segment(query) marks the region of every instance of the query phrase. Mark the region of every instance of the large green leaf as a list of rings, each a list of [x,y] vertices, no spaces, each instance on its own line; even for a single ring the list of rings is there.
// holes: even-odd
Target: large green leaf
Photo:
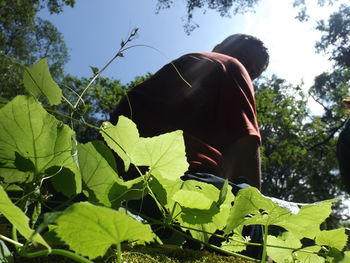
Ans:
[[[91,204],[87,202],[83,202],[74,204],[66,210],[63,215],[56,220],[58,226],[55,230],[60,238],[66,242],[70,247],[70,248],[78,253],[90,258],[94,258],[104,255],[110,246],[119,244],[121,242],[135,240],[149,242],[153,240],[153,235],[150,227],[139,222],[122,212],[113,210],[109,208],[97,206]]]
[[[118,122],[115,126],[108,122],[104,122],[101,127],[102,129],[101,134],[109,147],[118,154],[118,155],[124,162],[125,170],[128,170],[131,160],[130,153],[135,149],[136,145],[139,140],[139,134],[135,124],[130,120],[123,116],[119,116]]]
[[[140,138],[137,146],[131,154],[134,165],[147,166],[151,167],[149,173],[156,177],[160,176],[171,180],[175,180],[181,177],[188,169],[188,164],[185,152],[185,148],[182,131],[178,130],[173,132],[164,134],[150,138]]]
[[[81,177],[77,166],[72,157],[72,137],[74,133],[68,126],[63,124],[45,111],[41,105],[31,96],[18,96],[0,110],[0,175],[7,182],[12,182],[28,180],[32,180],[34,176],[54,175],[54,178],[66,178],[69,183],[63,184],[61,189],[66,195],[71,195],[81,191]]]
[[[274,202],[273,199],[265,197],[255,188],[250,187],[239,191],[229,217],[226,232],[227,234],[238,226],[243,224],[246,225],[259,224],[268,226],[269,225],[274,225],[282,227],[289,231],[291,231],[295,237],[299,238],[306,237],[312,239],[320,232],[320,224],[330,215],[332,203],[337,200],[328,200],[312,204],[298,204],[286,202]]]
[[[300,211],[296,214],[293,214],[281,221],[276,224],[288,230],[293,232],[296,237],[300,238],[304,237],[312,239],[320,232],[320,226],[328,217],[332,211],[332,204],[338,200],[333,198],[332,200],[328,200],[311,204],[307,204],[301,205]]]
[[[22,210],[13,204],[2,187],[0,185],[0,214],[1,214],[18,230],[20,234],[28,240],[32,240],[41,244],[49,248],[49,246],[43,238],[38,234],[32,235],[34,234],[34,230],[29,227],[29,219],[22,211]]]
[[[24,70],[23,81],[24,87],[32,94],[36,97],[45,96],[48,100],[51,105],[57,105],[61,103],[62,95],[62,91],[59,87],[54,81],[51,76],[47,62],[47,58],[43,58],[36,63],[31,67],[27,67],[25,71]]]
[[[190,230],[193,237],[206,243],[211,235],[203,232],[213,233],[219,229],[223,229],[226,224],[231,207],[231,203],[234,199],[230,186],[226,186],[226,189],[220,191],[212,185],[194,180],[189,180],[185,181],[179,180],[174,181],[159,177],[158,179],[152,180],[150,184],[151,188],[155,193],[160,202],[167,208],[169,212],[173,211],[173,220],[180,222],[183,227],[183,230],[187,230],[187,227],[198,230]]]
[[[82,175],[83,181],[86,186],[91,200],[97,199],[101,203],[107,206],[119,207],[121,200],[139,199],[146,193],[145,188],[145,184],[143,178],[141,177],[125,182],[120,178],[118,176],[116,172],[116,166],[114,157],[110,150],[100,141],[96,141],[85,144],[79,144],[78,146],[79,162]]]
[[[241,224],[248,225],[256,224],[267,225],[277,224],[279,222],[290,215],[290,211],[282,208],[270,199],[263,196],[257,189],[252,187],[248,187],[240,190],[235,198],[234,204],[231,210],[227,225],[226,234],[233,230]]]
[[[299,239],[289,232],[284,232],[278,237],[268,235],[267,242],[268,245],[278,246],[280,247],[272,247],[268,246],[267,249],[267,254],[274,262],[279,263],[294,262],[293,256],[293,252],[301,247],[302,245]],[[280,248],[283,247],[285,248]]]
[[[182,131],[176,131],[149,138],[144,138],[140,137],[135,124],[130,120],[123,116],[120,116],[117,125],[114,126],[107,122],[103,123],[101,133],[110,148],[114,150],[123,160],[127,170],[131,162],[132,163],[137,166],[147,166],[150,168],[149,173],[156,177],[160,176],[171,180],[175,180],[181,177],[188,168],[188,165],[185,153],[185,148],[183,138]]]
[[[323,263],[325,262],[325,258],[322,257],[317,255],[321,248],[320,246],[308,246],[310,247],[306,247],[301,250],[295,252],[294,255],[297,259],[298,261],[296,262],[305,263]]]
[[[348,238],[347,234],[345,232],[345,228],[342,228],[338,229],[325,231],[322,231],[316,235],[316,244],[322,246],[324,245],[341,250],[346,246]]]

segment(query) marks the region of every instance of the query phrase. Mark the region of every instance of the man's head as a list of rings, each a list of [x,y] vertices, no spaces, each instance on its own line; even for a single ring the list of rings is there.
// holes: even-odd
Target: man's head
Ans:
[[[269,56],[268,51],[263,42],[257,38],[249,35],[241,34],[235,34],[228,37],[218,45],[214,47],[213,52],[216,52],[228,55],[236,58],[244,65],[248,72],[252,80],[260,76],[262,72],[266,69],[269,63]]]

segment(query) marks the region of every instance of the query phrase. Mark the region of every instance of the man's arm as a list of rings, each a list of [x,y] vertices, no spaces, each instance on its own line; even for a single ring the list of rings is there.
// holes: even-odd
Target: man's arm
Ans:
[[[239,177],[245,177],[250,185],[255,187],[261,190],[261,170],[260,153],[259,148],[258,137],[249,135],[240,138],[234,143],[228,147],[227,151],[223,153],[224,161],[224,165],[226,173],[224,176],[232,181]]]

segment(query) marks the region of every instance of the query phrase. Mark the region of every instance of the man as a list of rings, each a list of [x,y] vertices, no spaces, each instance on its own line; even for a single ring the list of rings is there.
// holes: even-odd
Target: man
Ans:
[[[118,105],[111,115],[111,121],[114,125],[118,121],[118,116],[123,115],[131,119],[136,123],[141,136],[146,137],[154,136],[176,130],[183,130],[186,149],[186,154],[190,167],[183,180],[192,179],[210,183],[220,188],[227,178],[233,188],[234,193],[248,185],[243,182],[260,189],[260,167],[259,148],[261,141],[256,115],[254,92],[252,81],[259,76],[267,67],[269,60],[269,56],[266,48],[260,40],[252,36],[241,34],[235,34],[227,38],[210,52],[193,53],[185,55],[164,66],[149,79],[134,87]],[[152,200],[147,196],[141,201],[129,202],[128,206],[149,217],[160,219],[161,215],[157,215],[156,208]],[[253,242],[262,242],[261,226],[252,226],[245,229],[244,235],[250,235]],[[252,257],[261,258],[261,249],[249,245],[245,253]]]
[[[350,119],[348,119],[345,124],[343,129],[339,136],[339,138],[337,144],[336,152],[339,165],[340,172],[342,179],[342,181],[345,186],[346,191],[350,194]],[[350,98],[348,98],[343,101],[343,103],[350,111]]]
[[[233,183],[239,178],[244,178],[248,184],[260,189],[261,184],[260,173],[259,147],[261,139],[257,122],[254,92],[252,81],[259,76],[267,67],[269,60],[269,56],[266,48],[260,40],[252,36],[241,34],[236,34],[227,38],[215,47],[212,52],[206,52],[187,54],[166,65],[147,80],[133,88],[119,104],[111,115],[111,121],[114,125],[118,121],[118,116],[123,115],[133,120],[139,129],[140,135],[144,137],[153,136],[176,130],[183,130],[187,157],[190,167],[188,172],[184,179],[195,179],[208,182],[220,187],[226,177]]]

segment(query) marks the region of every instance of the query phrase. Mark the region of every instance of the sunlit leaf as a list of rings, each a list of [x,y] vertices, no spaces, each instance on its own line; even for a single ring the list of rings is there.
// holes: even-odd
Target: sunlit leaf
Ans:
[[[277,223],[278,225],[288,230],[288,231],[292,231],[295,236],[299,238],[306,237],[312,239],[320,232],[320,224],[324,222],[332,212],[332,204],[338,200],[334,199],[328,200],[311,204],[302,205],[298,214],[294,214],[282,221]]]
[[[226,231],[228,233],[237,227],[242,224],[249,225],[257,224],[266,225],[271,225],[276,224],[284,219],[290,215],[290,211],[287,210],[280,207],[270,199],[263,196],[257,189],[252,187],[248,187],[240,190],[235,198],[234,205],[230,213],[228,220]]]
[[[99,256],[103,256],[111,245],[116,245],[123,241],[139,240],[149,242],[153,240],[153,235],[150,227],[139,222],[122,212],[113,210],[109,208],[97,206],[91,204],[87,202],[83,202],[74,204],[65,211],[56,221],[58,226],[55,230],[60,238],[66,242],[73,251],[93,259]]]
[[[175,180],[181,177],[188,170],[188,165],[185,153],[185,148],[182,131],[176,131],[164,134],[150,138],[141,138],[131,154],[134,165],[145,166],[150,166],[150,174],[156,177],[160,176],[171,180]]]
[[[101,203],[107,206],[119,206],[120,201],[124,200],[139,199],[146,193],[142,176],[133,180],[125,182],[120,178],[118,176],[116,172],[116,166],[114,157],[110,150],[102,142],[96,141],[85,144],[78,144],[79,160],[83,181],[87,187],[90,199],[93,200],[92,195]]]
[[[209,209],[214,201],[208,198],[203,194],[199,192],[194,192],[187,190],[183,190],[181,189],[174,194],[172,198],[174,201],[178,202],[181,206],[189,208],[198,209]]]
[[[348,238],[344,228],[343,228],[338,229],[325,231],[322,231],[316,235],[316,244],[321,246],[324,245],[342,250],[346,245]]]
[[[303,263],[323,263],[325,262],[325,258],[322,257],[317,255],[317,254],[321,249],[321,247],[319,246],[309,246],[311,247],[306,247],[301,250],[294,253],[294,255],[298,260],[298,262]]]
[[[234,235],[234,236],[230,238],[230,240],[223,242],[221,248],[229,251],[236,252],[240,252],[246,249],[246,244],[242,242],[246,242],[248,241],[244,239],[244,237],[238,235]]]
[[[328,200],[312,204],[298,204],[300,208],[297,214],[291,214],[292,210],[281,207],[271,199],[263,196],[256,188],[249,187],[239,191],[235,199],[235,203],[231,211],[228,221],[226,233],[228,233],[236,227],[242,224],[249,225],[256,224],[267,225],[274,225],[282,227],[287,230],[290,231],[298,238],[306,237],[312,239],[320,232],[320,224],[330,215],[332,203],[337,200]]]
[[[62,95],[62,91],[59,87],[54,81],[51,76],[47,62],[47,58],[43,58],[31,67],[27,67],[24,72],[23,81],[24,87],[32,94],[36,97],[45,96],[48,100],[51,105],[57,105],[61,103]]]
[[[56,177],[68,177],[72,178],[70,186],[68,184],[61,189],[66,195],[71,195],[81,191],[81,180],[79,170],[72,157],[71,150],[72,149],[71,138],[74,133],[68,126],[63,124],[45,111],[41,105],[31,96],[18,96],[0,110],[0,173],[6,182],[24,181],[30,176],[31,181],[34,174],[43,176],[45,174]]]
[[[130,120],[123,116],[119,116],[118,122],[115,126],[108,122],[103,122],[101,134],[109,147],[118,154],[118,155],[124,162],[125,170],[128,170],[131,160],[130,154],[133,150],[139,140],[139,134],[135,124]]]
[[[0,214],[2,214],[18,231],[22,236],[28,240],[32,240],[31,239],[35,242],[39,243],[49,248],[49,246],[43,238],[38,234],[35,234],[33,237],[34,230],[29,227],[29,219],[20,208],[19,208],[13,204],[2,187],[0,185]]]
[[[295,237],[292,233],[288,232],[283,232],[281,236],[277,237],[269,235],[267,239],[267,244],[275,246],[283,247],[285,248],[272,247],[268,246],[267,249],[267,254],[273,261],[277,263],[294,262],[293,258],[293,254],[294,250],[299,249],[302,245],[299,239]]]
[[[101,133],[110,148],[114,150],[122,159],[127,170],[131,162],[132,163],[137,166],[146,166],[150,167],[150,172],[154,177],[161,176],[173,180],[180,178],[188,168],[188,165],[185,153],[185,149],[182,132],[180,131],[176,131],[149,138],[144,138],[140,137],[135,124],[130,120],[120,115],[117,125],[114,126],[107,122],[103,123]]]

